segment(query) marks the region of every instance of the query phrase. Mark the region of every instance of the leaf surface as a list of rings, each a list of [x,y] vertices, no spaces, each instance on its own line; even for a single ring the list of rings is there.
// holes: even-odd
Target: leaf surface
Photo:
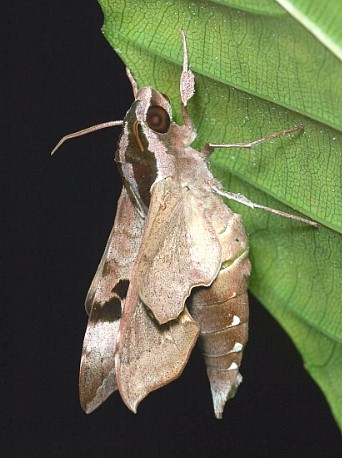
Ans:
[[[285,9],[332,52],[342,61],[342,6],[339,0],[322,1],[320,0],[312,0],[308,2],[305,0],[275,0]]]
[[[342,102],[342,64],[324,40],[320,40],[277,4],[271,1],[253,2],[246,0],[203,2],[172,0],[166,1],[100,0],[105,16],[104,35],[131,70],[140,86],[149,85],[168,95],[172,101],[176,120],[180,120],[179,80],[182,58],[180,28],[186,31],[191,69],[196,73],[196,94],[188,106],[198,132],[194,146],[199,148],[207,142],[224,143],[251,141],[277,131],[304,124],[304,131],[270,141],[251,149],[218,150],[212,155],[211,168],[229,191],[239,192],[256,202],[293,213],[297,211],[319,222],[321,227],[316,229],[231,202],[230,207],[242,215],[250,240],[253,269],[250,288],[289,333],[303,357],[305,366],[324,392],[336,418],[342,429],[342,387],[341,383],[342,351],[342,319],[340,293],[342,282]],[[324,23],[333,22],[339,6],[333,2],[322,2],[328,5]]]

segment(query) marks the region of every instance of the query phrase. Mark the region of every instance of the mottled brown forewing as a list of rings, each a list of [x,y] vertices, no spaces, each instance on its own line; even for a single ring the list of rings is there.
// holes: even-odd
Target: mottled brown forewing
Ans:
[[[118,203],[114,225],[108,240],[106,248],[88,293],[85,304],[89,317],[88,325],[84,339],[79,382],[81,405],[88,414],[101,405],[110,394],[117,389],[115,369],[115,351],[119,336],[120,319],[124,309],[127,292],[130,284],[132,267],[136,259],[144,225],[144,220],[137,211],[128,196],[127,192],[124,187]]]
[[[221,265],[221,247],[215,229],[203,210],[203,206],[200,200],[186,187],[177,184],[170,178],[154,185],[146,226],[148,233],[148,243],[142,244],[142,254],[139,259],[139,267],[137,272],[139,295],[143,301],[152,311],[158,322],[162,324],[178,317],[184,307],[185,301],[190,294],[193,287],[210,285],[217,275]]]

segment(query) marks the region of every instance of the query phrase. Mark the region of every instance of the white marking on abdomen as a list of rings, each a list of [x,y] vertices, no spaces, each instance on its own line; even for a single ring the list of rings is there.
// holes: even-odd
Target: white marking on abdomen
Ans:
[[[239,352],[243,349],[243,345],[241,343],[237,342],[234,345],[233,349],[231,349],[228,353],[228,354],[230,353]]]
[[[240,318],[236,315],[234,315],[231,323],[228,327],[233,327],[239,325],[241,322]]]

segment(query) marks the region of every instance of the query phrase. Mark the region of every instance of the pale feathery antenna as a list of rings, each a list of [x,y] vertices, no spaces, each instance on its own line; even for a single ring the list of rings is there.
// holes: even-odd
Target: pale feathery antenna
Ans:
[[[189,68],[188,63],[188,55],[186,39],[185,33],[183,29],[181,29],[181,34],[183,50],[183,68],[180,80],[180,93],[182,102],[185,108],[189,99],[194,95],[195,89],[195,80],[194,75]]]

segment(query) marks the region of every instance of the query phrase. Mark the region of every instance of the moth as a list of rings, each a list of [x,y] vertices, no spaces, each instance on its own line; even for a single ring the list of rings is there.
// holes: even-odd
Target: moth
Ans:
[[[236,214],[222,201],[221,196],[255,208],[259,208],[315,226],[314,222],[251,202],[242,195],[224,191],[208,169],[207,161],[215,148],[248,148],[273,138],[301,129],[301,126],[275,133],[250,143],[224,144],[207,143],[200,152],[191,148],[196,132],[188,112],[187,103],[194,94],[194,76],[188,66],[188,55],[185,34],[181,31],[183,51],[183,67],[180,79],[180,90],[183,125],[173,123],[170,102],[166,96],[151,87],[139,88],[128,69],[127,73],[131,82],[135,99],[123,120],[100,124],[66,136],[59,142],[53,152],[67,139],[107,127],[122,126],[122,132],[115,158],[123,179],[123,188],[118,204],[114,225],[102,258],[86,298],[85,306],[89,319],[84,339],[79,378],[80,402],[86,413],[93,412],[117,389],[128,408],[135,412],[139,403],[151,392],[167,384],[180,376],[197,341],[204,357],[212,395],[215,416],[221,419],[226,401],[234,396],[242,379],[239,369],[243,353],[248,337],[248,305],[247,288],[251,267],[248,257],[248,241],[240,216]]]

